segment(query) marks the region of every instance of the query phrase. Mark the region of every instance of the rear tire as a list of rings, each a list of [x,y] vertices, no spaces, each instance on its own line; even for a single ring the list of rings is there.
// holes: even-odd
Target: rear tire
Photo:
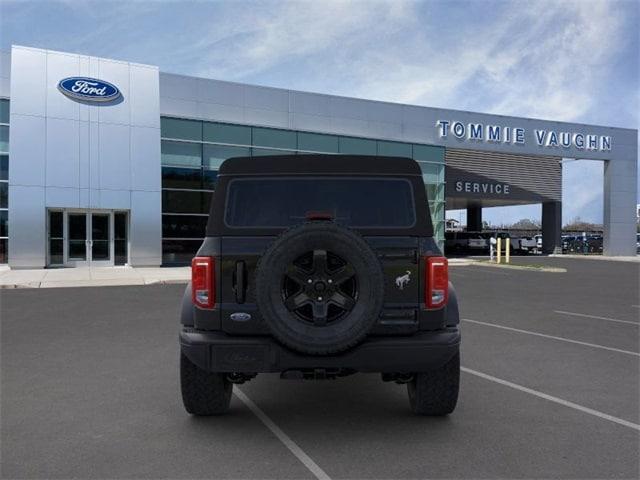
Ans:
[[[412,381],[407,384],[408,393],[410,405],[414,414],[430,416],[441,416],[449,414],[454,411],[457,403],[459,388],[460,366],[460,358],[458,352],[447,363],[438,369],[426,372],[416,373]]]
[[[202,416],[220,415],[226,413],[229,408],[233,385],[227,378],[225,374],[205,371],[194,364],[181,352],[180,361],[180,372],[181,388],[183,403],[187,412],[193,415]]]

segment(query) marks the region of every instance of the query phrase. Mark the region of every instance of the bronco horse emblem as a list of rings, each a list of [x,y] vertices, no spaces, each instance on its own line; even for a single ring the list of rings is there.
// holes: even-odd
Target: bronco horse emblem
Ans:
[[[397,277],[395,281],[397,287],[401,290],[403,290],[405,286],[409,283],[410,279],[411,271],[406,271],[406,274],[401,276]]]

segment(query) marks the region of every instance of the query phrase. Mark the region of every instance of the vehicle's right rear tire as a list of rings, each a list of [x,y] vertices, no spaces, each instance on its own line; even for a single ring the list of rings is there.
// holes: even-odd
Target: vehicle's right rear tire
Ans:
[[[227,379],[225,374],[205,371],[194,364],[181,352],[180,361],[180,372],[181,388],[183,403],[187,412],[193,415],[202,416],[220,415],[226,413],[229,407],[232,393],[233,384]]]
[[[457,403],[459,388],[460,366],[460,358],[458,352],[446,364],[439,368],[431,371],[416,373],[412,381],[407,384],[409,400],[412,411],[417,415],[434,416],[441,416],[449,414],[453,412]]]

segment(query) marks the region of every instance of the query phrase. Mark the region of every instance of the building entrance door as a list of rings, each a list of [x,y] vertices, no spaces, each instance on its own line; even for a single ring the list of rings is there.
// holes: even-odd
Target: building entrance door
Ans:
[[[48,214],[48,241],[47,262],[49,266],[64,266],[71,267],[124,265],[128,259],[128,243],[127,212],[104,211],[50,210]]]

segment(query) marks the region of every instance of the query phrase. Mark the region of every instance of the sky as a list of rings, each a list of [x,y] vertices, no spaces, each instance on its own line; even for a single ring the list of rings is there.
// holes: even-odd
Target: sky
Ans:
[[[12,44],[52,49],[156,65],[162,71],[299,90],[445,108],[631,128],[639,127],[640,89],[639,83],[640,1],[634,0],[539,1],[535,0],[488,1],[364,1],[159,1],[32,1],[0,0],[0,49],[9,50]],[[602,222],[603,163],[573,160],[563,164],[563,222],[577,218],[598,223]],[[484,218],[494,224],[513,222],[523,218],[541,219],[541,206],[531,206],[484,209]],[[448,212],[448,216],[458,219],[458,212]]]

